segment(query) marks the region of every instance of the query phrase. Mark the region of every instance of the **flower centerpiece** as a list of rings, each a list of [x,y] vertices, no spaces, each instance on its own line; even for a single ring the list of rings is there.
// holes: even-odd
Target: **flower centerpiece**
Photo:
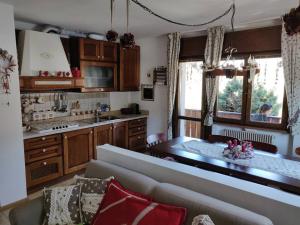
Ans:
[[[245,141],[241,142],[241,144],[238,144],[238,140],[234,139],[233,141],[229,141],[227,142],[228,146],[224,149],[223,154],[224,157],[235,160],[238,159],[250,159],[254,157],[254,155],[253,146],[251,142]]]

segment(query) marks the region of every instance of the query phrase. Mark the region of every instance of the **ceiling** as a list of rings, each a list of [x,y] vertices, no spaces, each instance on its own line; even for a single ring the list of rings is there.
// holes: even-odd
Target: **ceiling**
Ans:
[[[50,24],[71,30],[87,32],[93,32],[105,34],[110,27],[110,0],[0,0],[2,2],[14,5],[15,9],[15,16],[16,20],[30,22],[40,24]],[[144,4],[156,12],[168,18],[185,23],[202,23],[223,13],[231,4],[232,0],[139,0]],[[251,27],[256,26],[271,25],[274,20],[298,5],[299,1],[295,0],[235,0],[237,9],[235,23],[236,27]],[[133,3],[131,3],[130,10],[130,25],[129,30],[138,38],[150,36],[157,36],[171,32],[179,31],[182,32],[192,32],[206,29],[208,27],[185,27],[171,24],[153,16],[144,11]],[[115,6],[114,29],[120,34],[124,33],[126,24],[125,4],[126,0],[115,0]],[[229,27],[230,21],[229,15],[213,24],[218,25],[222,24]]]

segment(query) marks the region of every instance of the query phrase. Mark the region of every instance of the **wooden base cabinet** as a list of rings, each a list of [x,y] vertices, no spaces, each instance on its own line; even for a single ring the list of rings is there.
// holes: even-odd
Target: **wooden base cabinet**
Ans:
[[[39,161],[26,165],[26,172],[27,188],[32,187],[39,184],[47,182],[62,176],[63,175],[62,162],[62,157],[54,157],[47,159],[40,161]]]
[[[128,122],[120,122],[118,123],[114,123],[113,126],[113,145],[119,147],[128,149]]]
[[[71,132],[63,133],[63,139],[64,161],[64,173],[67,174],[75,172],[80,170],[86,167],[86,164],[92,159],[93,155],[93,130],[92,128],[90,129],[85,129],[73,131]]]
[[[97,158],[96,151],[96,146],[106,144],[113,144],[113,127],[110,123],[109,125],[103,125],[94,128],[94,146],[95,150],[94,152],[94,156],[95,160]]]
[[[145,118],[140,118],[142,119],[138,119],[130,121],[128,123],[128,147],[130,150],[139,151],[145,151],[146,147],[146,137],[147,123],[147,119]]]

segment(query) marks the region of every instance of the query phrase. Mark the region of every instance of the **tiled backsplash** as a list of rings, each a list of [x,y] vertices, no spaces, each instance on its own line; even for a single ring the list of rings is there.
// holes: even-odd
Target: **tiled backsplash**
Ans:
[[[58,92],[54,93],[30,93],[22,94],[21,97],[23,99],[31,99],[31,102],[34,102],[34,99],[41,97],[42,104],[37,103],[33,103],[32,109],[30,113],[24,113],[24,107],[22,107],[23,119],[24,123],[24,116],[27,115],[27,120],[32,120],[32,111],[40,112],[41,111],[45,112],[50,110],[52,111],[55,104],[55,99],[58,95],[58,93],[62,93],[66,95],[67,108],[67,112],[53,112],[55,118],[56,117],[65,116],[69,116],[71,112],[72,104],[78,101],[80,106],[79,111],[96,110],[98,103],[105,104],[110,104],[109,93],[83,93],[63,92]]]

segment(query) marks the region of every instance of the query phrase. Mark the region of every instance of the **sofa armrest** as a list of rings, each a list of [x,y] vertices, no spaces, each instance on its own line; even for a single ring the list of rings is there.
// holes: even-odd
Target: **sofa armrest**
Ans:
[[[9,212],[9,218],[11,225],[41,225],[43,221],[44,217],[43,204],[43,196],[38,198],[30,201],[20,206],[13,209]]]

